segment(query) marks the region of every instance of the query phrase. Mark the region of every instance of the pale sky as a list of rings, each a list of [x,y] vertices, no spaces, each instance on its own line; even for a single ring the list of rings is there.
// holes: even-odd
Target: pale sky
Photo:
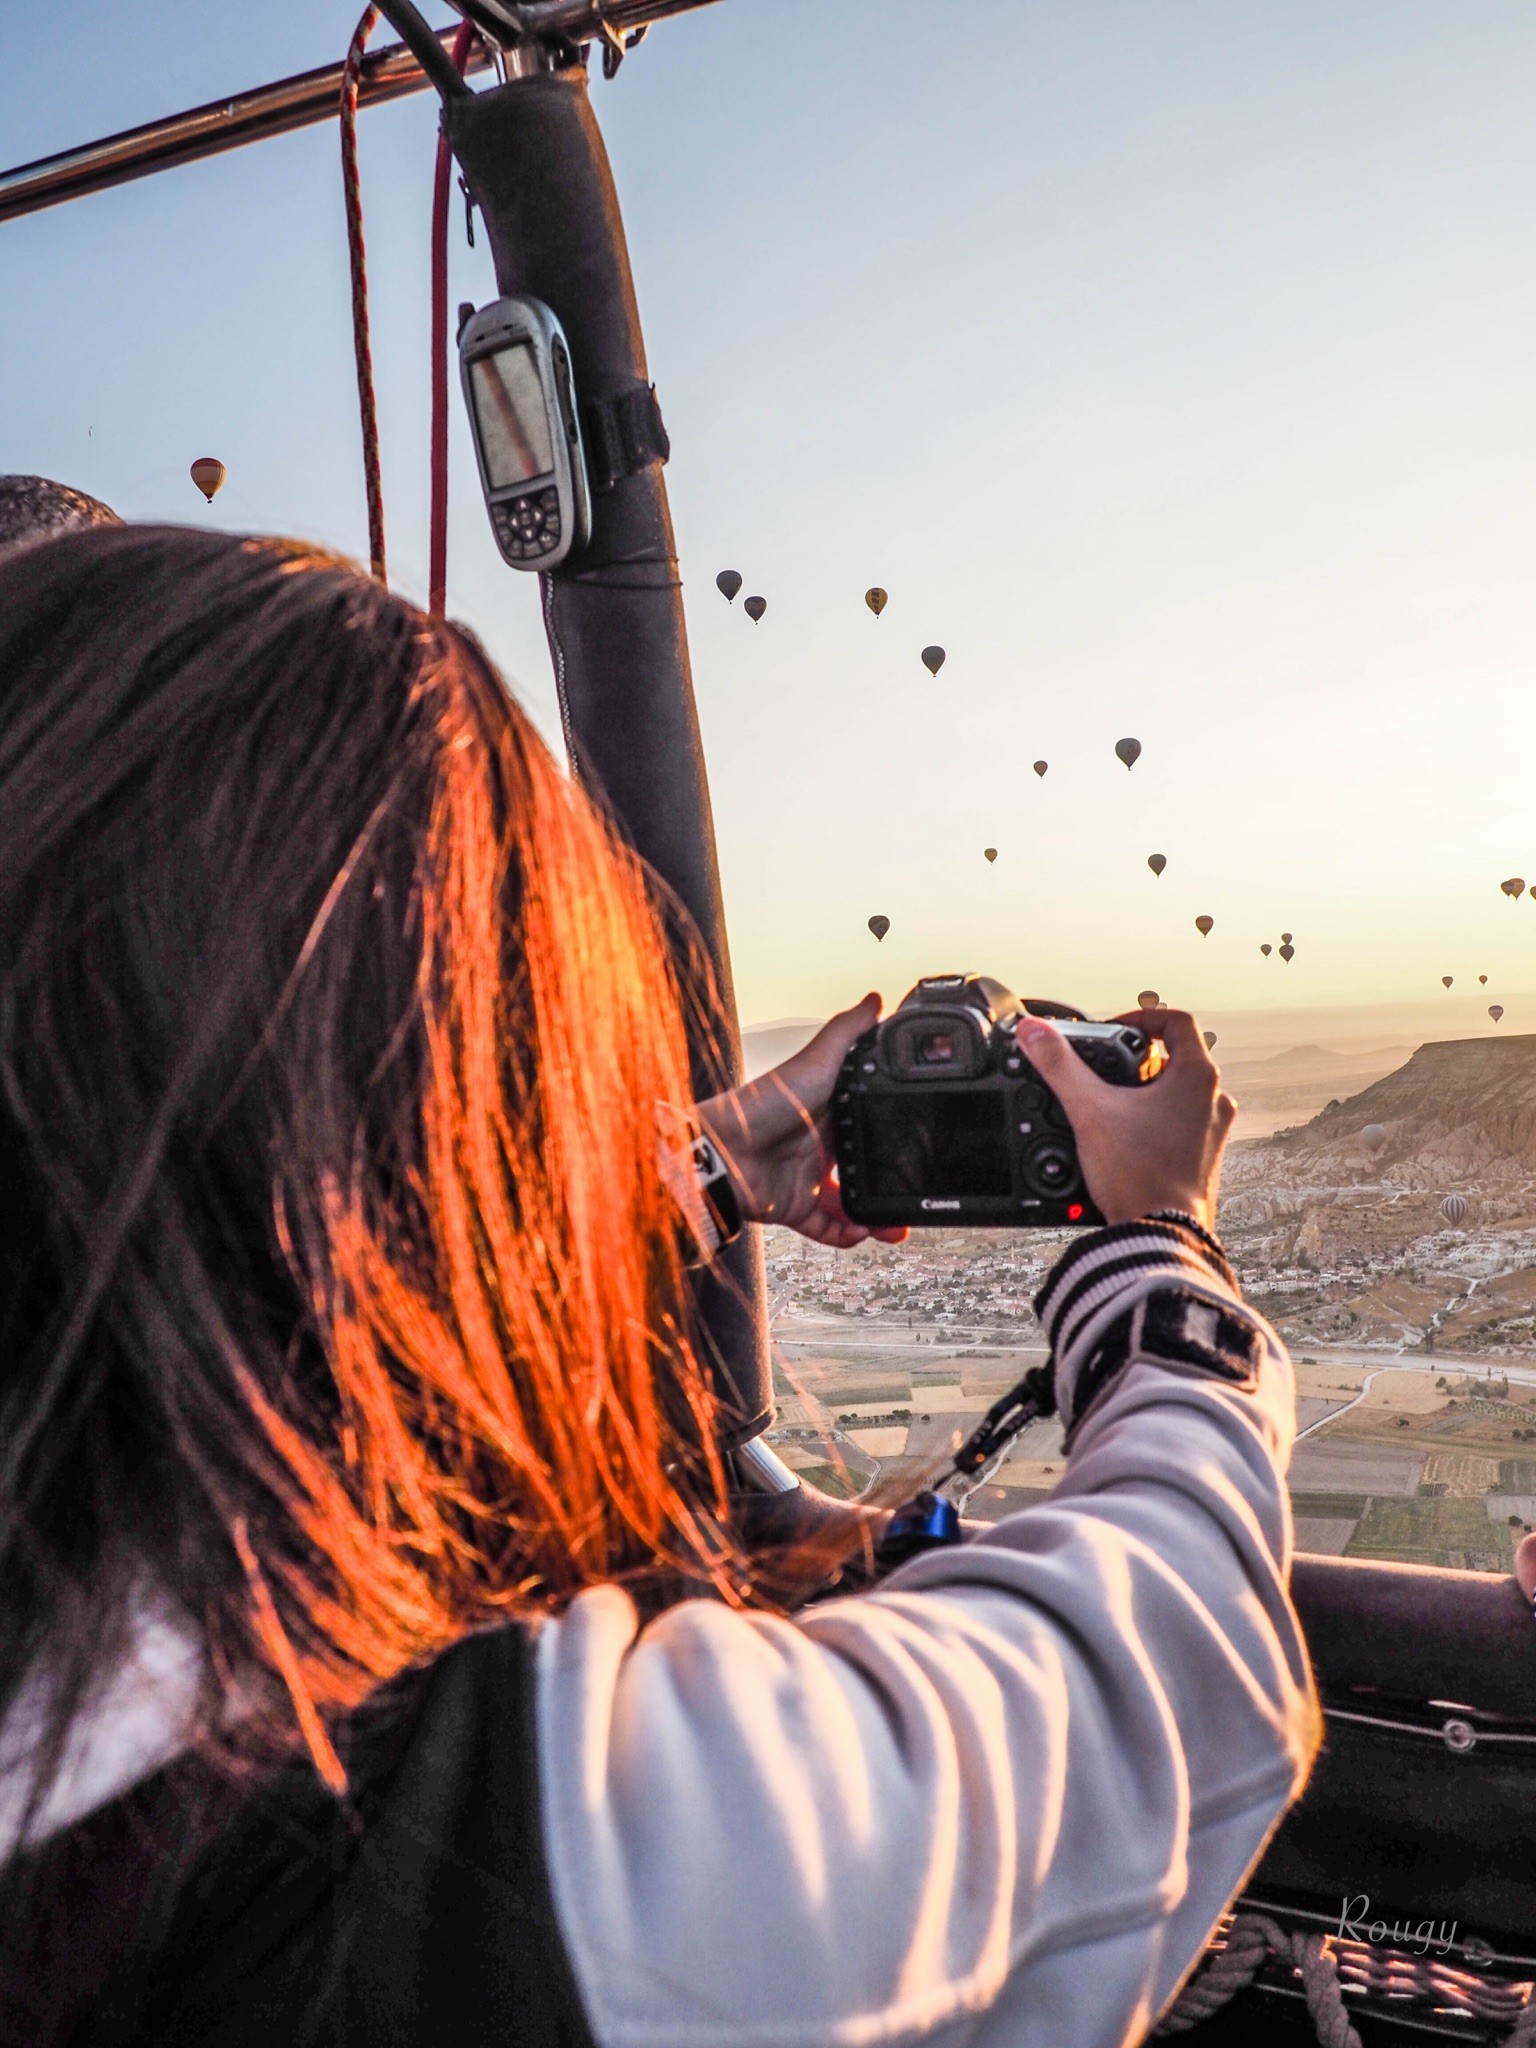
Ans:
[[[876,985],[893,1001],[918,973],[964,966],[1098,1009],[1148,988],[1212,1012],[1430,1000],[1442,974],[1507,1006],[1502,1032],[1536,1029],[1535,905],[1499,895],[1502,876],[1535,876],[1536,356],[1534,13],[1523,0],[1439,4],[1104,0],[726,0],[656,31],[596,102],[620,178],[652,364],[675,449],[670,471],[743,1020],[822,1013]],[[0,469],[41,470],[100,493],[127,515],[304,533],[361,553],[365,540],[335,129],[327,126],[0,227]],[[342,54],[353,0],[142,0],[132,9],[79,0],[64,37],[46,9],[17,12],[0,81],[0,156],[9,164]],[[434,113],[424,100],[365,116],[361,136],[393,567],[416,597],[425,586],[427,226]],[[456,415],[449,597],[554,732],[534,588],[495,555]],[[493,296],[489,260],[455,226],[453,299]],[[201,453],[225,460],[230,483],[207,514],[185,474]],[[726,565],[769,601],[758,627],[713,589]],[[1127,733],[1146,750],[1129,775],[1111,749]],[[930,641],[949,650],[937,682],[917,658]],[[1257,947],[1295,932],[1290,968]],[[872,582],[891,592],[878,623],[861,602]]]

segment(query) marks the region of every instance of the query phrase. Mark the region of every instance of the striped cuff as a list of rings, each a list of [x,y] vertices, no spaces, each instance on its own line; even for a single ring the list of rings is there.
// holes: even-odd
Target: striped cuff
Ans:
[[[1218,1242],[1191,1218],[1166,1212],[1157,1217],[1109,1227],[1076,1240],[1060,1260],[1037,1297],[1034,1307],[1056,1363],[1059,1393],[1075,1379],[1078,1347],[1102,1326],[1107,1312],[1130,1306],[1153,1282],[1184,1281],[1241,1300],[1238,1282]]]

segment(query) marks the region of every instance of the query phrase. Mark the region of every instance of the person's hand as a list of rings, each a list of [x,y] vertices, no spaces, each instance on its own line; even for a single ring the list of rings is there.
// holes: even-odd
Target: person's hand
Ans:
[[[1134,1011],[1117,1019],[1165,1042],[1169,1060],[1149,1084],[1128,1087],[1107,1083],[1090,1068],[1049,1021],[1025,1015],[1015,1029],[1019,1047],[1059,1099],[1073,1129],[1083,1173],[1091,1196],[1109,1224],[1129,1221],[1166,1208],[1186,1212],[1206,1228],[1212,1228],[1223,1152],[1236,1110],[1235,1102],[1221,1089],[1219,1076],[1192,1015],[1179,1010]]]
[[[880,998],[872,993],[855,1007],[831,1018],[800,1052],[756,1080],[696,1105],[694,1113],[729,1165],[744,1218],[788,1227],[829,1246],[846,1249],[872,1236],[890,1244],[905,1240],[906,1228],[871,1229],[851,1221],[844,1212],[834,1177],[829,1108],[842,1061],[855,1040],[879,1019]]]

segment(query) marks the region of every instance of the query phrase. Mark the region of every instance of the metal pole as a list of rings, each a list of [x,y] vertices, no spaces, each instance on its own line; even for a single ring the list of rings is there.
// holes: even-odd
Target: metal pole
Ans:
[[[335,118],[343,68],[338,64],[313,70],[0,172],[0,223],[178,165],[197,161],[270,137]],[[502,21],[509,41],[529,35],[548,36],[579,44],[598,38],[628,37],[653,22],[705,5],[712,0],[544,0],[520,7],[505,0],[480,0],[465,11],[491,36]],[[394,44],[364,58],[358,104],[365,107],[419,92],[429,83],[405,44]],[[492,60],[478,44],[468,66],[472,72],[488,69]],[[437,32],[446,49],[456,28]]]

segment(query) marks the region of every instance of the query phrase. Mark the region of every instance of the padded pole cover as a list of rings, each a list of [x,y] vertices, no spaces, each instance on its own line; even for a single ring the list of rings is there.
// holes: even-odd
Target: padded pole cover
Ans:
[[[693,1046],[696,1090],[703,1096],[740,1076],[733,992],[706,774],[692,685],[678,567],[662,468],[654,463],[594,494],[591,544],[547,579],[546,611],[573,765],[590,790],[611,808],[631,842],[673,893],[702,940],[718,987],[726,1044],[710,1046],[700,1031]],[[650,381],[624,232],[610,166],[580,67],[528,75],[446,107],[447,137],[486,223],[500,291],[532,293],[552,307],[567,333],[578,402],[618,402]],[[732,1413],[731,1443],[756,1435],[771,1417],[762,1256],[757,1233],[748,1231],[723,1253],[701,1283],[701,1311],[714,1349],[718,1383]]]

